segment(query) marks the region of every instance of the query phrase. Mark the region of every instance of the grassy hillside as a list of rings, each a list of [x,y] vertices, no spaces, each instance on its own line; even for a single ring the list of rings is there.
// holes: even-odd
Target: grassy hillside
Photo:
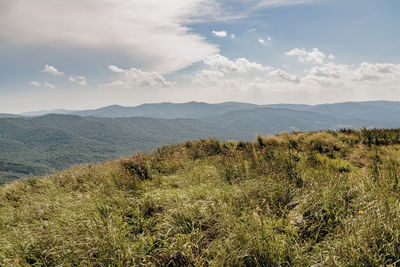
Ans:
[[[299,133],[257,138],[254,142],[222,142],[212,139],[193,141],[161,148],[151,154],[136,154],[131,157],[73,168],[45,178],[31,178],[0,187],[0,265],[8,266],[32,264],[41,265],[124,266],[128,265],[207,266],[323,266],[377,266],[398,264],[400,257],[400,186],[400,130],[375,130],[345,131],[335,132]]]

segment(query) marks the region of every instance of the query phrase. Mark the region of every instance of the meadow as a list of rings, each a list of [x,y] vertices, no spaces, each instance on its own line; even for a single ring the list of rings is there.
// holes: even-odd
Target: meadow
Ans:
[[[0,266],[134,266],[138,265],[163,266],[365,266],[399,265],[400,260],[400,129],[362,129],[332,131],[284,133],[274,136],[258,136],[253,142],[231,141],[220,141],[216,139],[202,139],[162,147],[149,154],[139,153],[128,157],[97,164],[82,165],[44,177],[33,177],[0,187]]]

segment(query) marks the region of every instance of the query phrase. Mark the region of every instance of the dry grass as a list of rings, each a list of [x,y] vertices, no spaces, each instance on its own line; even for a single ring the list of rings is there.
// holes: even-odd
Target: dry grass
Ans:
[[[349,131],[283,134],[271,137],[257,137],[255,142],[220,142],[214,139],[201,140],[161,148],[151,154],[137,154],[132,157],[98,164],[76,167],[45,178],[31,178],[0,187],[0,266],[26,265],[47,266],[116,266],[139,265],[184,266],[307,266],[315,264],[319,266],[379,266],[400,264],[400,198],[399,189],[400,161],[399,130],[365,130],[359,131]]]

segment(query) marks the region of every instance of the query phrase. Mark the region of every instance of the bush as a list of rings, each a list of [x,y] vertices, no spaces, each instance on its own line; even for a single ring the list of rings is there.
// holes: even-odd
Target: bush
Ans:
[[[138,178],[143,181],[143,180],[147,180],[151,179],[151,178],[146,155],[140,154],[136,154],[136,155],[129,159],[121,160],[120,162],[123,168],[133,177]]]

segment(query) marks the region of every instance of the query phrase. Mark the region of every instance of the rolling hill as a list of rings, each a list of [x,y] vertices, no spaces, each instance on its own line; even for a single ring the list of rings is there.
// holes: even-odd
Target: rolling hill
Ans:
[[[75,116],[71,115],[47,115],[42,117],[26,118],[14,118],[0,119],[0,177],[3,178],[3,182],[31,175],[43,175],[53,171],[63,169],[75,164],[91,162],[98,162],[139,151],[150,151],[164,144],[168,144],[205,137],[214,137],[225,139],[236,136],[223,129],[198,121],[187,119],[179,119],[171,120],[148,118],[119,118],[113,119]]]

